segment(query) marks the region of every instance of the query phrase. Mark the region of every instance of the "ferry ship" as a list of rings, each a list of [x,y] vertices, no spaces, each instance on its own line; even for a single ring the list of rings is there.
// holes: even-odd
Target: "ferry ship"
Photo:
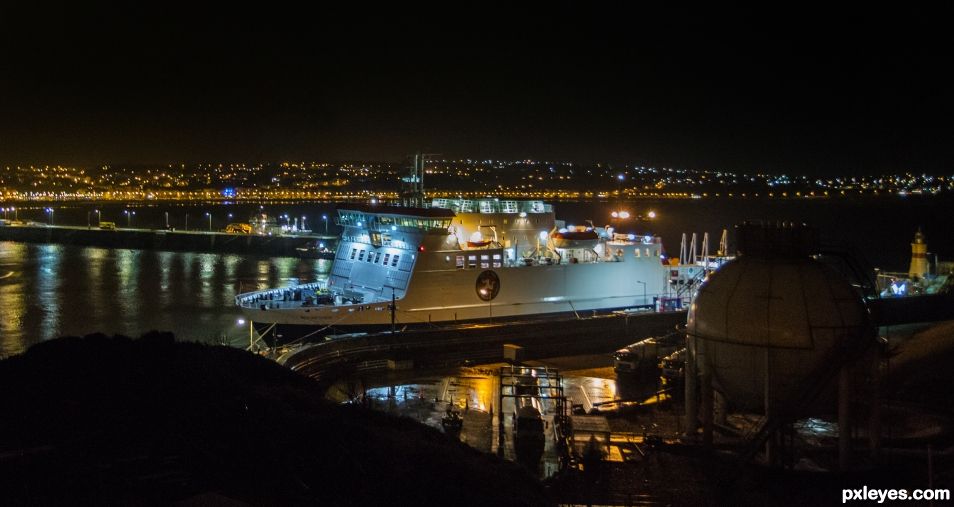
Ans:
[[[352,332],[366,332],[408,327],[553,318],[560,315],[590,316],[597,312],[653,307],[669,286],[669,267],[663,252],[661,239],[653,235],[620,234],[607,227],[575,226],[556,220],[553,207],[541,201],[433,199],[429,208],[363,204],[344,205],[338,208],[336,222],[343,230],[327,282],[258,291],[236,295],[236,303],[260,331],[266,328],[280,341]]]

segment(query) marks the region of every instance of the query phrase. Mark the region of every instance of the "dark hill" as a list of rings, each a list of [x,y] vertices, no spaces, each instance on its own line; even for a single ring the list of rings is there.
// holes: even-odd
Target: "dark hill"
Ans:
[[[267,360],[236,349],[175,342],[170,334],[152,333],[137,340],[99,335],[64,338],[36,345],[26,353],[0,362],[0,481],[6,503],[133,504],[228,504],[232,502],[279,505],[537,505],[549,503],[539,482],[520,467],[476,451],[414,421],[349,406],[334,405],[321,398],[313,382]]]

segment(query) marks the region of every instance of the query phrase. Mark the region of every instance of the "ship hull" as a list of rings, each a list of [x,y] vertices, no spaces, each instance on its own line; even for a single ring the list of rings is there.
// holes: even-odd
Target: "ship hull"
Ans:
[[[397,300],[394,315],[396,329],[419,327],[528,320],[545,320],[563,316],[585,316],[630,308],[654,308],[656,297],[662,293],[665,272],[655,258],[636,259],[632,256],[624,261],[587,264],[423,272],[415,274],[406,298]],[[287,308],[271,308],[268,304],[243,309],[249,320],[258,323],[261,329],[276,325],[269,333],[272,337],[282,335],[278,342],[291,341],[305,336],[318,338],[331,334],[382,331],[391,328],[390,301],[378,301],[368,304]],[[488,271],[494,274],[497,291],[491,300],[483,301],[480,292],[481,282]]]
[[[252,321],[255,330],[269,345],[281,345],[299,341],[309,342],[320,341],[331,336],[364,333],[377,333],[392,330],[391,323],[381,324],[343,324],[327,326],[317,326],[310,324],[284,324]],[[619,307],[575,312],[569,311],[513,316],[503,316],[491,318],[480,318],[422,323],[395,323],[394,328],[397,332],[420,329],[450,328],[483,324],[520,323],[538,323],[545,326],[555,321],[560,321],[560,325],[564,327],[575,319],[603,315],[626,310],[633,311],[634,307]]]

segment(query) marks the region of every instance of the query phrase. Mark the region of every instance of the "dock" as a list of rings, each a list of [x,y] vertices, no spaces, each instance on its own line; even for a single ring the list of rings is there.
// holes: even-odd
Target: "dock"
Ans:
[[[317,258],[332,259],[337,236],[313,235],[262,235],[208,231],[188,231],[136,228],[101,229],[96,227],[33,225],[0,225],[0,241],[72,245],[93,247],[172,251],[178,251]],[[325,242],[330,252],[319,252],[313,246],[318,242]]]
[[[485,364],[503,361],[505,345],[520,346],[524,360],[571,355],[602,353],[609,354],[621,347],[643,338],[668,333],[686,321],[686,311],[632,314],[615,314],[584,318],[468,325],[408,330],[396,333],[385,332],[345,337],[307,345],[299,349],[288,352],[278,359],[280,363],[326,385],[355,372],[388,372],[388,364],[401,364],[405,369],[436,368],[469,364]]]

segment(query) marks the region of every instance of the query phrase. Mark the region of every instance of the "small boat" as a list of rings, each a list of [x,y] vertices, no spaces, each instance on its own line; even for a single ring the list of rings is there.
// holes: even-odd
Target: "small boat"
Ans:
[[[574,229],[561,229],[557,232],[550,234],[555,248],[565,249],[592,248],[596,246],[599,241],[599,236],[597,232],[591,228],[583,229],[578,228]]]

